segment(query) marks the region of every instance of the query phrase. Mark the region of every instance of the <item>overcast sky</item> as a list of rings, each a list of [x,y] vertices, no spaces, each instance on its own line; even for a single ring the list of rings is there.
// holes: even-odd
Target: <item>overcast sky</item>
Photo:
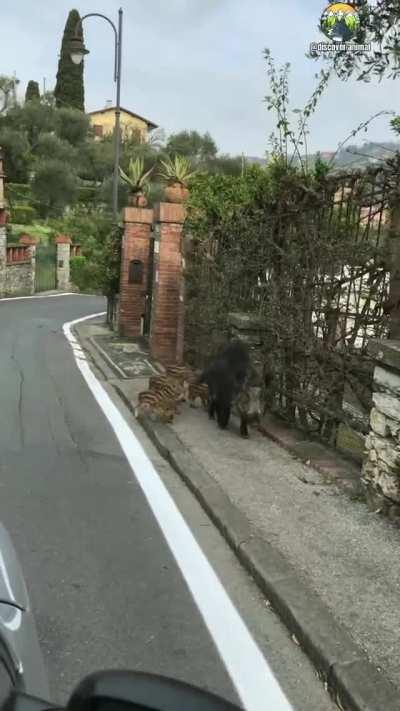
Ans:
[[[94,0],[94,4],[82,0],[75,6],[82,15],[89,12],[102,12],[116,20],[119,5],[124,9],[123,73],[122,103],[125,107],[149,119],[170,133],[185,129],[209,131],[216,141],[220,151],[262,157],[268,147],[268,141],[274,122],[262,100],[269,93],[263,50],[268,47],[279,64],[291,62],[291,107],[295,108],[303,106],[315,86],[314,76],[320,65],[305,58],[310,42],[323,39],[316,27],[325,4],[319,0],[276,0],[118,0]],[[61,37],[72,0],[3,0],[0,26],[1,74],[17,74],[23,93],[29,78],[42,82],[46,78],[47,88],[54,88]],[[333,78],[311,123],[310,150],[331,150],[360,123],[380,109],[399,111],[400,81],[388,80],[366,84],[352,80],[345,83]],[[103,20],[92,18],[85,22],[85,41],[90,53],[85,64],[86,110],[102,108],[108,99],[114,99],[112,30]],[[356,142],[392,140],[388,116],[376,121],[368,132],[359,136]]]

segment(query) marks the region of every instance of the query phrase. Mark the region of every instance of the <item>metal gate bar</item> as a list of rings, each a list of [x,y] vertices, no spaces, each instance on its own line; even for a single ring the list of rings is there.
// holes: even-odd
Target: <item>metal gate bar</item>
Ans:
[[[51,244],[47,245],[38,245],[36,249],[35,287],[35,291],[38,292],[52,290],[56,289],[57,285],[56,249],[57,249],[55,244]]]

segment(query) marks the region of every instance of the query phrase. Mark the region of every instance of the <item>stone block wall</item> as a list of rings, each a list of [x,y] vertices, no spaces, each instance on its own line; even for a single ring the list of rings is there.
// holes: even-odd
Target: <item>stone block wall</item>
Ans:
[[[399,519],[400,515],[400,341],[370,341],[369,350],[376,362],[373,384],[373,407],[370,414],[370,430],[365,442],[366,454],[362,472],[362,481],[365,487],[369,505],[371,509],[380,511],[391,518]]]
[[[260,318],[252,314],[238,312],[228,314],[229,336],[231,340],[236,339],[240,339],[248,345],[252,364],[260,377],[261,379],[263,375],[263,365],[262,350],[265,332],[265,326]]]
[[[34,282],[35,270],[31,260],[23,262],[8,264],[6,270],[5,286],[4,291],[4,296],[21,296],[34,294]]]
[[[7,250],[7,237],[6,226],[8,219],[8,215],[4,192],[4,185],[5,175],[3,167],[3,152],[0,146],[0,298],[4,296],[5,288],[6,272]]]
[[[7,236],[6,229],[5,225],[0,227],[0,298],[5,297],[6,273],[7,249]]]
[[[35,291],[36,255],[36,240],[28,235],[22,235],[18,245],[6,245],[6,267],[3,276],[2,292],[3,296],[16,296],[33,295]]]

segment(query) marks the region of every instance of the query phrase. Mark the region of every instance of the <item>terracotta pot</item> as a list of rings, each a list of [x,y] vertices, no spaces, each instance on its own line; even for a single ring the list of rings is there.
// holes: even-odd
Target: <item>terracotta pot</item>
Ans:
[[[130,193],[129,195],[128,202],[131,207],[139,207],[144,208],[148,205],[147,199],[143,193]]]
[[[188,198],[189,194],[189,189],[179,183],[175,183],[170,185],[165,188],[165,197],[167,202],[176,203],[181,203],[185,202]]]

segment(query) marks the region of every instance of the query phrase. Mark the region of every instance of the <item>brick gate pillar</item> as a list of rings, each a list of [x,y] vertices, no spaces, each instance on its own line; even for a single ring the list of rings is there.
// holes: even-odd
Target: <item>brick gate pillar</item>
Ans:
[[[135,337],[142,335],[143,321],[145,310],[145,302],[151,233],[151,228],[153,221],[153,210],[147,208],[129,207],[124,209],[124,232],[122,245],[120,287],[118,329],[122,336]]]
[[[72,240],[70,236],[66,235],[58,235],[55,240],[57,251],[56,260],[57,258],[57,289],[61,291],[68,291],[70,288],[70,256]]]
[[[183,358],[184,310],[184,282],[182,264],[182,254],[181,245],[183,228],[186,212],[183,204],[167,203],[159,203],[155,209],[156,235],[155,234],[153,291],[150,332],[150,353],[152,357],[164,364],[170,364],[181,363]]]

